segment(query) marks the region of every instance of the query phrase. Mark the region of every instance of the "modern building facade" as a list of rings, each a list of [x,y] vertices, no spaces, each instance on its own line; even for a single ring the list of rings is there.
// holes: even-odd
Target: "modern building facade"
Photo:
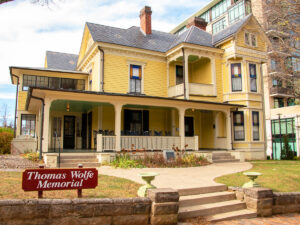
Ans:
[[[268,64],[262,67],[263,71],[264,81],[265,114],[266,124],[267,155],[275,159],[280,159],[280,153],[283,146],[285,136],[287,136],[291,147],[295,154],[300,155],[300,112],[299,97],[299,93],[295,93],[296,90],[300,90],[299,72],[300,68],[300,61],[284,46],[280,44],[279,39],[291,40],[291,35],[281,31],[275,26],[268,21],[267,10],[270,10],[264,0],[213,0],[206,6],[180,24],[170,32],[173,33],[180,33],[186,31],[186,25],[190,19],[195,17],[202,18],[208,23],[206,31],[216,35],[220,32],[238,21],[243,19],[252,12],[266,33],[270,41],[268,49]],[[253,35],[250,31],[244,38],[247,45],[252,46]],[[288,60],[292,66],[292,71],[286,69],[286,63]]]
[[[19,86],[16,122],[16,137],[13,142],[13,152],[20,152],[27,150],[40,150],[45,157],[56,154],[58,147],[64,152],[93,152],[100,155],[105,152],[114,153],[122,150],[141,149],[152,151],[175,148],[198,151],[226,150],[241,159],[265,159],[264,138],[262,64],[267,62],[267,38],[255,18],[250,14],[238,22],[213,35],[205,31],[207,23],[196,18],[189,22],[186,30],[180,34],[174,34],[153,30],[151,26],[151,7],[144,7],[140,13],[140,27],[132,27],[124,29],[89,23],[85,24],[79,55],[51,52],[46,53],[45,67],[39,68],[10,66],[12,83]],[[251,39],[252,46],[244,42],[245,33],[256,30]]]

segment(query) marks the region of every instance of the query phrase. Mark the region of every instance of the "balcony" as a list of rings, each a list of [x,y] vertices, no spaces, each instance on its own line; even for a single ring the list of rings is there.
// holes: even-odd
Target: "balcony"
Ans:
[[[293,92],[291,88],[277,87],[271,87],[270,90],[270,96],[275,97],[291,97],[293,96]]]
[[[189,95],[209,96],[214,96],[216,95],[213,84],[207,84],[193,83],[189,83],[188,86]],[[168,97],[174,97],[183,96],[184,94],[184,86],[183,84],[179,84],[168,88]]]
[[[180,84],[173,86],[169,87],[168,90],[168,97],[174,97],[183,96],[184,94],[184,86],[182,82],[181,84]]]

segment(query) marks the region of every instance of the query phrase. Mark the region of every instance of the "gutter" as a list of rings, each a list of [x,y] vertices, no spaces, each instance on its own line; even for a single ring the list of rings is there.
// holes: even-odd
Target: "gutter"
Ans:
[[[102,71],[102,74],[100,75],[102,75],[101,79],[102,77],[101,82],[101,91],[104,92],[104,53],[103,49],[99,46],[98,47],[99,50],[102,54],[102,59],[100,54],[100,63]]]
[[[182,48],[183,58],[183,82],[184,86],[183,84],[184,88],[184,98],[186,101],[187,98],[186,93],[186,89],[185,74],[185,55],[184,48]]]
[[[12,75],[12,71],[10,67],[10,71],[11,77],[12,77],[16,77],[17,81],[16,95],[15,106],[15,111],[14,126],[14,138],[16,138],[16,127],[17,117],[18,119],[17,114],[18,99],[19,83],[19,77],[13,74]],[[13,79],[11,78],[12,80],[13,82]]]
[[[44,105],[45,107],[44,99],[42,98],[37,97],[32,95],[32,94],[30,91],[31,95],[30,97],[34,99],[40,100],[42,104],[42,111],[41,120],[40,141],[40,149],[39,160],[42,160],[42,151],[43,153],[42,148],[43,135],[44,119]]]

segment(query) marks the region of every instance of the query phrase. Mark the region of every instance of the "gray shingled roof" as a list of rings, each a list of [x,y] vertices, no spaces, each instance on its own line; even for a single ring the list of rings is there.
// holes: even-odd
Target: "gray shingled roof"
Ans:
[[[60,52],[46,51],[47,63],[48,68],[50,69],[67,70],[76,71],[77,61],[78,59],[78,55],[74,54],[62,53]]]
[[[252,15],[253,14],[250,14],[248,15],[242,19],[233,24],[229,26],[223,30],[213,35],[212,39],[213,45],[215,45],[220,42],[228,38],[237,32],[240,28],[241,27],[245,24]]]

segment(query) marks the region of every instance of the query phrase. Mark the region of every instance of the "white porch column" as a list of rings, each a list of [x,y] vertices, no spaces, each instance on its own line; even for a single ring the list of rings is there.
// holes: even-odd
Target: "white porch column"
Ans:
[[[116,143],[115,150],[117,151],[121,151],[121,118],[122,104],[120,103],[116,103],[118,104],[114,104],[115,114],[115,130],[116,140],[115,145]]]
[[[49,127],[50,113],[50,109],[52,101],[52,99],[46,98],[44,100],[44,115],[43,128],[42,151],[44,152],[48,152],[49,144],[49,132],[50,128]],[[42,119],[41,120],[42,122]]]
[[[184,124],[185,110],[187,109],[183,108],[178,108],[179,118],[179,134],[181,139],[180,144],[180,148],[181,150],[184,149],[185,143],[185,128]]]
[[[228,112],[227,110],[226,117],[226,130],[227,144],[227,148],[228,150],[232,150],[232,129],[231,114],[230,109]]]
[[[184,93],[187,95],[183,96],[187,99],[189,99],[189,79],[188,64],[188,56],[189,56],[187,52],[186,51],[184,56],[185,58],[184,63],[185,61],[184,69],[185,71],[184,76],[185,74],[185,88],[186,92]]]
[[[176,128],[175,117],[175,113],[176,113],[175,109],[172,109],[171,112],[171,135],[174,136],[175,136],[176,132]]]
[[[216,70],[215,59],[214,57],[210,57],[211,65],[212,78],[213,84],[214,85],[213,88],[213,95],[215,95],[216,97],[217,93],[217,89],[216,74]]]

